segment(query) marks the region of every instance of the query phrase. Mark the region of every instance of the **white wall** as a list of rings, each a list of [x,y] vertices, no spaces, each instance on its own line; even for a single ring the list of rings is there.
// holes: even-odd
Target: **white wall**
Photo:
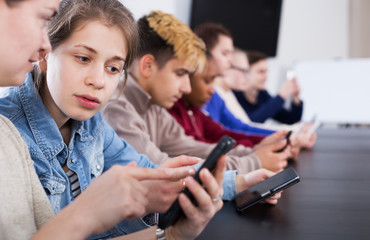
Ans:
[[[191,0],[120,0],[126,7],[132,11],[136,19],[137,19],[148,13],[153,10],[160,10],[175,15],[177,18],[185,23],[189,24],[190,20]]]
[[[348,20],[349,22],[348,5],[350,0],[283,0],[282,14],[277,52],[277,56],[269,61],[269,67],[270,73],[267,88],[273,93],[277,91],[284,78],[286,69],[290,68],[296,60],[304,60],[342,58],[348,57]],[[142,0],[138,1],[132,0],[121,0],[134,14],[136,18],[148,13],[152,10],[160,10],[174,14],[180,20],[188,24],[190,23],[191,0]]]
[[[339,58],[347,58],[348,54],[349,12],[348,13],[349,0],[284,0],[283,3],[277,52],[277,56],[269,61],[269,72],[268,89],[275,93],[284,79],[286,69],[292,67],[295,61],[302,60],[317,60]]]

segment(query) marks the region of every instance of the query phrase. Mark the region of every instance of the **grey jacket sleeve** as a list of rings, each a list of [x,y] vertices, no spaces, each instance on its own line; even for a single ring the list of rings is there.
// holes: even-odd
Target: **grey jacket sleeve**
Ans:
[[[165,161],[169,158],[168,154],[160,150],[151,139],[146,125],[144,121],[136,111],[134,107],[124,98],[120,96],[120,100],[112,101],[104,108],[103,113],[104,118],[112,127],[115,130],[119,137],[123,138],[131,145],[135,148],[137,152],[147,155],[150,160],[155,164],[159,164]]]
[[[253,149],[245,147],[241,145],[238,145],[233,149],[229,152],[227,162],[227,169],[236,169],[241,174],[247,173],[258,169],[262,167],[260,160],[254,153],[253,155]]]

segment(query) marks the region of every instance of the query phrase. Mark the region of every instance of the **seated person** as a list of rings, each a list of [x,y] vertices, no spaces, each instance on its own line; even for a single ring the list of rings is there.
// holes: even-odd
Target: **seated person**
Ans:
[[[52,18],[47,28],[50,44],[46,44],[41,56],[31,56],[30,61],[39,61],[39,68],[35,68],[32,74],[27,74],[25,81],[20,87],[6,88],[0,101],[0,112],[12,122],[21,134],[27,145],[38,176],[55,213],[60,211],[75,199],[89,186],[91,182],[114,165],[125,165],[135,162],[141,168],[157,168],[146,156],[138,154],[126,141],[118,137],[114,131],[103,119],[99,111],[110,98],[120,79],[125,78],[125,70],[132,62],[138,40],[137,28],[130,12],[118,0],[93,0],[89,1],[79,0],[64,0],[61,4],[58,14]],[[195,171],[192,167],[179,167],[198,163],[194,158],[180,157],[178,159],[170,160],[159,166],[169,168],[168,172],[174,174],[171,179],[143,182],[150,191],[146,195],[149,204],[145,209],[146,217],[122,221],[111,230],[96,237],[105,238],[131,233],[155,224],[158,219],[158,212],[166,211],[179,194],[183,186],[183,178]],[[27,67],[33,66],[30,62]]]
[[[216,78],[216,82],[222,83],[220,82],[232,65],[233,42],[231,33],[226,28],[219,24],[213,23],[204,23],[197,26],[193,31],[206,43],[207,52],[213,57],[217,64],[221,75]],[[267,129],[252,126],[244,122],[233,114],[230,111],[219,94],[216,87],[216,93],[215,91],[207,104],[203,108],[212,119],[221,124],[226,128],[248,134],[266,136],[272,134],[274,131]],[[221,87],[228,87],[231,93],[230,87],[223,85]]]
[[[146,154],[153,162],[158,164],[167,160],[172,157],[184,154],[205,159],[216,145],[195,140],[193,137],[186,136],[183,129],[166,110],[172,107],[177,100],[181,98],[183,94],[191,91],[189,79],[189,74],[195,71],[201,71],[206,59],[204,52],[204,43],[185,25],[171,15],[159,12],[153,12],[149,15],[142,17],[138,22],[140,37],[140,42],[138,54],[132,66],[129,70],[129,77],[123,95],[118,89],[103,111],[103,115],[107,122],[114,128],[118,135],[126,139],[140,153]],[[273,171],[278,171],[284,168],[287,163],[288,153],[276,154],[273,149],[284,146],[284,142],[279,141],[274,144],[268,144],[258,149],[254,150],[239,145],[229,152],[227,164],[228,169],[237,169],[241,175],[263,167]],[[224,186],[226,194],[229,190],[237,192],[235,186],[231,188]],[[233,194],[227,197],[232,200]],[[225,174],[226,182],[229,175]],[[239,189],[238,180],[236,185]]]
[[[166,169],[153,169],[137,168],[133,162],[127,166],[114,166],[95,181],[72,203],[55,216],[53,210],[38,178],[26,144],[13,124],[0,114],[0,168],[2,172],[0,176],[0,239],[5,240],[12,239],[16,240],[31,239],[85,239],[92,234],[107,230],[121,220],[141,216],[145,211],[148,201],[146,197],[149,188],[141,181],[152,179],[158,180],[171,178]],[[0,69],[0,86],[13,86],[21,84],[32,63],[39,59],[39,52],[50,51],[50,43],[44,27],[47,22],[57,11],[60,0],[27,1],[8,0],[0,2],[0,31],[8,33],[3,36],[0,51],[3,57],[0,61],[0,65],[5,67]],[[184,196],[179,197],[180,203],[186,216],[183,220],[166,229],[164,233],[168,239],[193,239],[200,233],[214,213],[222,207],[222,201],[212,201],[213,196],[217,196],[222,190],[221,183],[225,164],[224,160],[220,160],[214,179],[206,170],[201,174],[202,182],[207,184],[205,194],[205,189],[190,178],[184,180],[197,199],[199,205],[195,206]],[[156,231],[154,227],[144,232],[136,233],[129,236],[138,239],[154,239]],[[35,26],[34,23],[44,23]],[[18,49],[16,55],[14,49]]]
[[[235,139],[237,143],[248,147],[252,147],[263,139],[263,137],[259,136],[248,135],[223,128],[223,126],[213,120],[202,112],[201,108],[210,98],[214,92],[213,87],[214,79],[220,74],[215,60],[209,55],[206,66],[201,74],[190,74],[191,93],[183,95],[182,99],[175,103],[173,107],[167,111],[169,112],[184,129],[186,134],[189,136],[193,136],[197,140],[210,143],[217,143],[224,135],[228,135]]]
[[[266,90],[265,85],[267,78],[267,55],[257,51],[248,51],[247,55],[250,66],[250,74],[248,83],[244,91],[233,91],[238,100],[250,119],[254,122],[262,123],[271,118],[282,123],[289,124],[293,124],[301,120],[303,108],[303,103],[299,97],[300,89],[295,78],[285,81],[283,85],[280,89],[278,95],[272,97]],[[293,99],[289,110],[284,108],[284,102],[289,98]]]

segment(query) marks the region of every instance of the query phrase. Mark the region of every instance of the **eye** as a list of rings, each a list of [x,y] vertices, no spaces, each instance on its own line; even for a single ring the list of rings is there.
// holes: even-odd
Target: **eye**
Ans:
[[[76,57],[80,62],[85,63],[87,63],[91,60],[87,57],[83,56],[76,56]]]
[[[207,85],[212,84],[212,83],[214,80],[213,76],[212,78],[205,78],[204,80]]]
[[[179,72],[176,72],[176,75],[180,77],[181,77],[185,75],[185,72],[181,71],[177,71]]]
[[[112,73],[120,73],[121,72],[119,68],[112,66],[107,67],[107,69]]]

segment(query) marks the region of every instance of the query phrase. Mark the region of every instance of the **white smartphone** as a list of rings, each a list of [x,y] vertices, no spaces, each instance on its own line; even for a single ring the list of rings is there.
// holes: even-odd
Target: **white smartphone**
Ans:
[[[308,130],[307,135],[309,135],[309,136],[313,134],[321,125],[321,122],[317,120],[316,120],[311,128]]]
[[[291,138],[291,141],[294,141],[298,136],[302,130],[305,124],[304,122],[301,122],[296,130],[294,130]]]

